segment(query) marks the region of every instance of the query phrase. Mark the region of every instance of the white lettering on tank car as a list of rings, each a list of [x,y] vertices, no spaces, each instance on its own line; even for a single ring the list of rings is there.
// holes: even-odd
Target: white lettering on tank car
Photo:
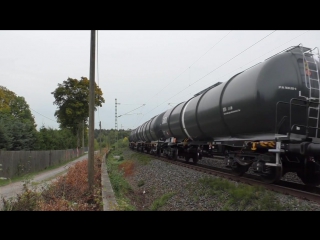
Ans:
[[[296,90],[298,89],[294,87],[284,86],[278,86],[278,89],[283,89],[292,90]]]
[[[162,120],[162,124],[167,123],[167,117],[164,117]]]
[[[240,112],[240,109],[236,109],[238,110],[234,110],[229,112],[225,112],[224,115],[230,114],[238,112]]]

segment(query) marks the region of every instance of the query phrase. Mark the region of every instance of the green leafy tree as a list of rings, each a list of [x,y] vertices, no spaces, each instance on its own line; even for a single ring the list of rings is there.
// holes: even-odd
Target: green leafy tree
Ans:
[[[20,150],[33,150],[36,148],[37,136],[37,132],[35,128],[34,129],[34,124],[30,121],[21,121],[8,114],[0,114],[0,149],[13,151]]]
[[[10,131],[12,134],[13,139],[12,142],[13,145],[11,150],[32,150],[34,149],[34,145],[37,141],[36,132],[33,127],[33,125],[28,122],[22,122],[15,119],[11,125],[10,127]]]
[[[0,150],[8,150],[12,148],[13,144],[13,139],[12,134],[10,131],[10,126],[12,122],[13,120],[14,122],[14,118],[8,114],[0,114]]]
[[[16,119],[23,122],[30,122],[34,124],[34,128],[36,128],[34,117],[31,113],[29,106],[26,101],[24,97],[18,96],[13,92],[2,86],[0,86],[0,113],[2,114],[6,114],[11,115]]]
[[[99,144],[97,140],[98,139],[94,139],[94,150],[99,150]]]
[[[76,138],[69,129],[62,129],[56,130],[58,129],[47,128],[43,125],[40,129],[38,136],[39,150],[54,150],[69,149],[76,148],[77,146]]]
[[[5,113],[10,114],[11,110],[11,105],[12,101],[16,98],[16,94],[13,92],[7,89],[6,87],[0,86],[0,113]]]
[[[37,140],[37,133],[35,121],[33,116],[30,111],[29,106],[23,97],[18,96],[13,92],[2,86],[0,86],[0,149],[11,150],[32,150],[35,148]]]
[[[34,124],[36,128],[34,118],[30,110],[29,106],[26,102],[24,97],[16,96],[18,97],[14,98],[11,104],[11,115],[12,115],[17,119],[24,122],[28,121]]]
[[[80,138],[83,128],[83,124],[85,128],[88,126],[89,106],[89,80],[85,77],[81,77],[81,80],[69,78],[61,83],[63,84],[58,84],[58,87],[52,93],[55,99],[54,104],[58,106],[58,108],[55,112],[55,115],[59,124],[61,128],[66,128],[71,130],[73,134],[78,136],[78,147],[80,144]],[[105,101],[102,96],[103,94],[100,88],[95,84],[95,101],[94,105],[96,110],[97,105],[101,107]]]
[[[101,129],[101,132],[99,129],[95,129],[94,132],[94,138],[98,141],[99,145],[101,140],[101,149],[106,147],[110,148],[112,145],[116,144],[125,146],[128,145],[128,138],[131,132],[131,130],[125,130],[121,129],[117,131],[113,129],[107,129],[109,130],[103,129]],[[116,134],[117,132],[117,136]],[[118,138],[118,142],[117,140]]]

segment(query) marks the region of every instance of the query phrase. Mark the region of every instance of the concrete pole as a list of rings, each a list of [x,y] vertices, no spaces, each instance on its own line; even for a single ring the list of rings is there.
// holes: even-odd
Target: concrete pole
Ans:
[[[117,149],[118,132],[117,129],[118,129],[117,120],[117,99],[115,99],[115,149]]]
[[[91,38],[90,59],[90,69],[89,90],[89,141],[88,148],[89,146],[88,157],[88,176],[89,190],[91,191],[93,190],[94,180],[94,114],[95,86],[95,48],[96,34],[96,30],[91,30]]]
[[[100,155],[101,153],[101,120],[99,123],[100,130],[99,134],[100,136],[99,141],[100,151]]]
[[[83,127],[82,131],[83,129],[82,134],[83,132],[82,137],[82,142],[83,154],[84,152],[84,119],[83,122]]]

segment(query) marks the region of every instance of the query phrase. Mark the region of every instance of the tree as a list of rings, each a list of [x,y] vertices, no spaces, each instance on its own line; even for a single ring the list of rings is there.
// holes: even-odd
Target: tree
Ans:
[[[35,124],[34,118],[26,101],[24,97],[18,96],[13,92],[2,86],[0,86],[0,113],[12,115],[15,119],[24,122],[30,122],[34,124]],[[36,124],[35,127],[36,129]]]
[[[13,151],[20,150],[31,150],[35,149],[37,140],[37,132],[34,125],[31,121],[22,121],[13,117],[12,115],[8,114],[0,114],[0,149]]]
[[[12,102],[11,105],[11,114],[18,120],[25,122],[25,121],[29,121],[35,124],[34,118],[32,114],[31,113],[29,106],[26,102],[24,98],[24,97],[17,96]],[[36,128],[36,125],[35,126]]]
[[[54,95],[55,101],[52,103],[58,106],[58,110],[55,111],[55,115],[59,124],[60,124],[60,128],[66,128],[71,129],[73,134],[78,136],[78,147],[80,144],[80,138],[82,130],[83,122],[86,128],[88,126],[89,106],[89,80],[85,77],[81,77],[80,81],[76,79],[69,78],[62,83],[57,85],[59,86],[51,93]],[[105,101],[102,96],[103,94],[100,88],[95,84],[95,101],[94,105],[96,110],[97,105],[101,107]]]
[[[104,147],[110,148],[112,144],[119,144],[119,146],[127,146],[128,144],[128,138],[130,134],[131,130],[126,130],[120,129],[122,130],[108,129],[101,129],[101,135],[99,129],[95,129],[94,132],[94,137],[100,144],[100,135],[101,137],[101,148],[106,148]],[[118,142],[115,141],[117,141],[116,136],[116,132],[118,136]]]
[[[58,129],[47,128],[44,126],[42,126],[39,131],[38,138],[39,150],[56,150],[67,149],[76,148],[77,141],[75,136],[73,135],[69,129],[64,129],[56,130]]]
[[[11,124],[14,119],[8,114],[0,114],[0,150],[7,150],[11,149],[13,145],[12,143],[13,139],[12,135],[10,131],[10,122]]]
[[[12,101],[16,98],[16,94],[13,92],[7,89],[6,87],[0,86],[0,111],[1,113],[5,113],[10,114],[11,109],[11,105]]]
[[[0,86],[0,149],[13,150],[33,150],[35,147],[37,139],[37,134],[35,121],[33,115],[32,115],[28,105],[23,97],[18,96],[13,92],[2,86]]]

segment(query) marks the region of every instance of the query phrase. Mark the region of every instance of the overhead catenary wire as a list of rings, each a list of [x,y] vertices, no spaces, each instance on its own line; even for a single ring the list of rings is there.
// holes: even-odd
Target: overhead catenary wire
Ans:
[[[45,116],[40,113],[29,107],[31,110],[44,117],[52,121],[57,122],[56,120],[53,120]]]
[[[256,60],[275,50],[276,49],[277,49],[286,44],[303,35],[310,31],[311,30],[308,30],[304,32],[284,43],[263,54],[256,58],[250,61],[238,68],[231,70],[232,71],[220,77],[219,76],[219,80],[216,81],[222,80],[221,79],[222,78],[230,74],[230,73],[234,73],[237,69],[237,71],[250,63],[251,63]]]
[[[124,114],[119,115],[119,116],[126,115],[129,113],[133,112],[133,111],[142,107],[146,105],[147,104],[143,104],[143,105],[128,112]]]
[[[153,96],[154,97],[158,95],[160,93],[167,87],[170,85],[184,73],[188,70],[189,70],[189,79],[190,77],[190,68],[205,55],[218,44],[232,32],[232,30],[230,31],[225,35],[215,44],[208,50],[195,61],[187,68],[180,74],[164,87]],[[146,114],[145,114],[138,120],[140,121]],[[148,101],[152,99],[151,98],[146,101],[146,102],[150,102]],[[159,106],[158,104],[157,108]]]
[[[254,46],[258,43],[265,39],[275,32],[277,30],[274,30],[274,31],[270,33],[266,36],[261,39],[250,46],[233,57],[219,66],[208,73],[202,77],[190,84],[186,87],[180,91],[179,92],[168,99],[161,103],[159,105],[152,109],[150,111],[143,115],[144,116],[148,114],[158,107],[164,103],[168,102],[168,101],[176,96],[182,92],[186,89],[198,82],[207,76],[215,71],[229,62],[243,53],[249,49]]]
[[[141,104],[122,104],[121,102],[121,105],[143,105]]]
[[[190,71],[191,66],[192,66],[198,61],[212,49],[226,37],[232,32],[232,30],[230,31],[224,36],[215,44],[208,50],[195,61],[187,68],[184,71],[171,81],[159,91],[152,97],[155,97],[156,96],[161,92],[167,87],[170,85],[184,73],[189,69]],[[150,99],[147,101],[148,102]]]

